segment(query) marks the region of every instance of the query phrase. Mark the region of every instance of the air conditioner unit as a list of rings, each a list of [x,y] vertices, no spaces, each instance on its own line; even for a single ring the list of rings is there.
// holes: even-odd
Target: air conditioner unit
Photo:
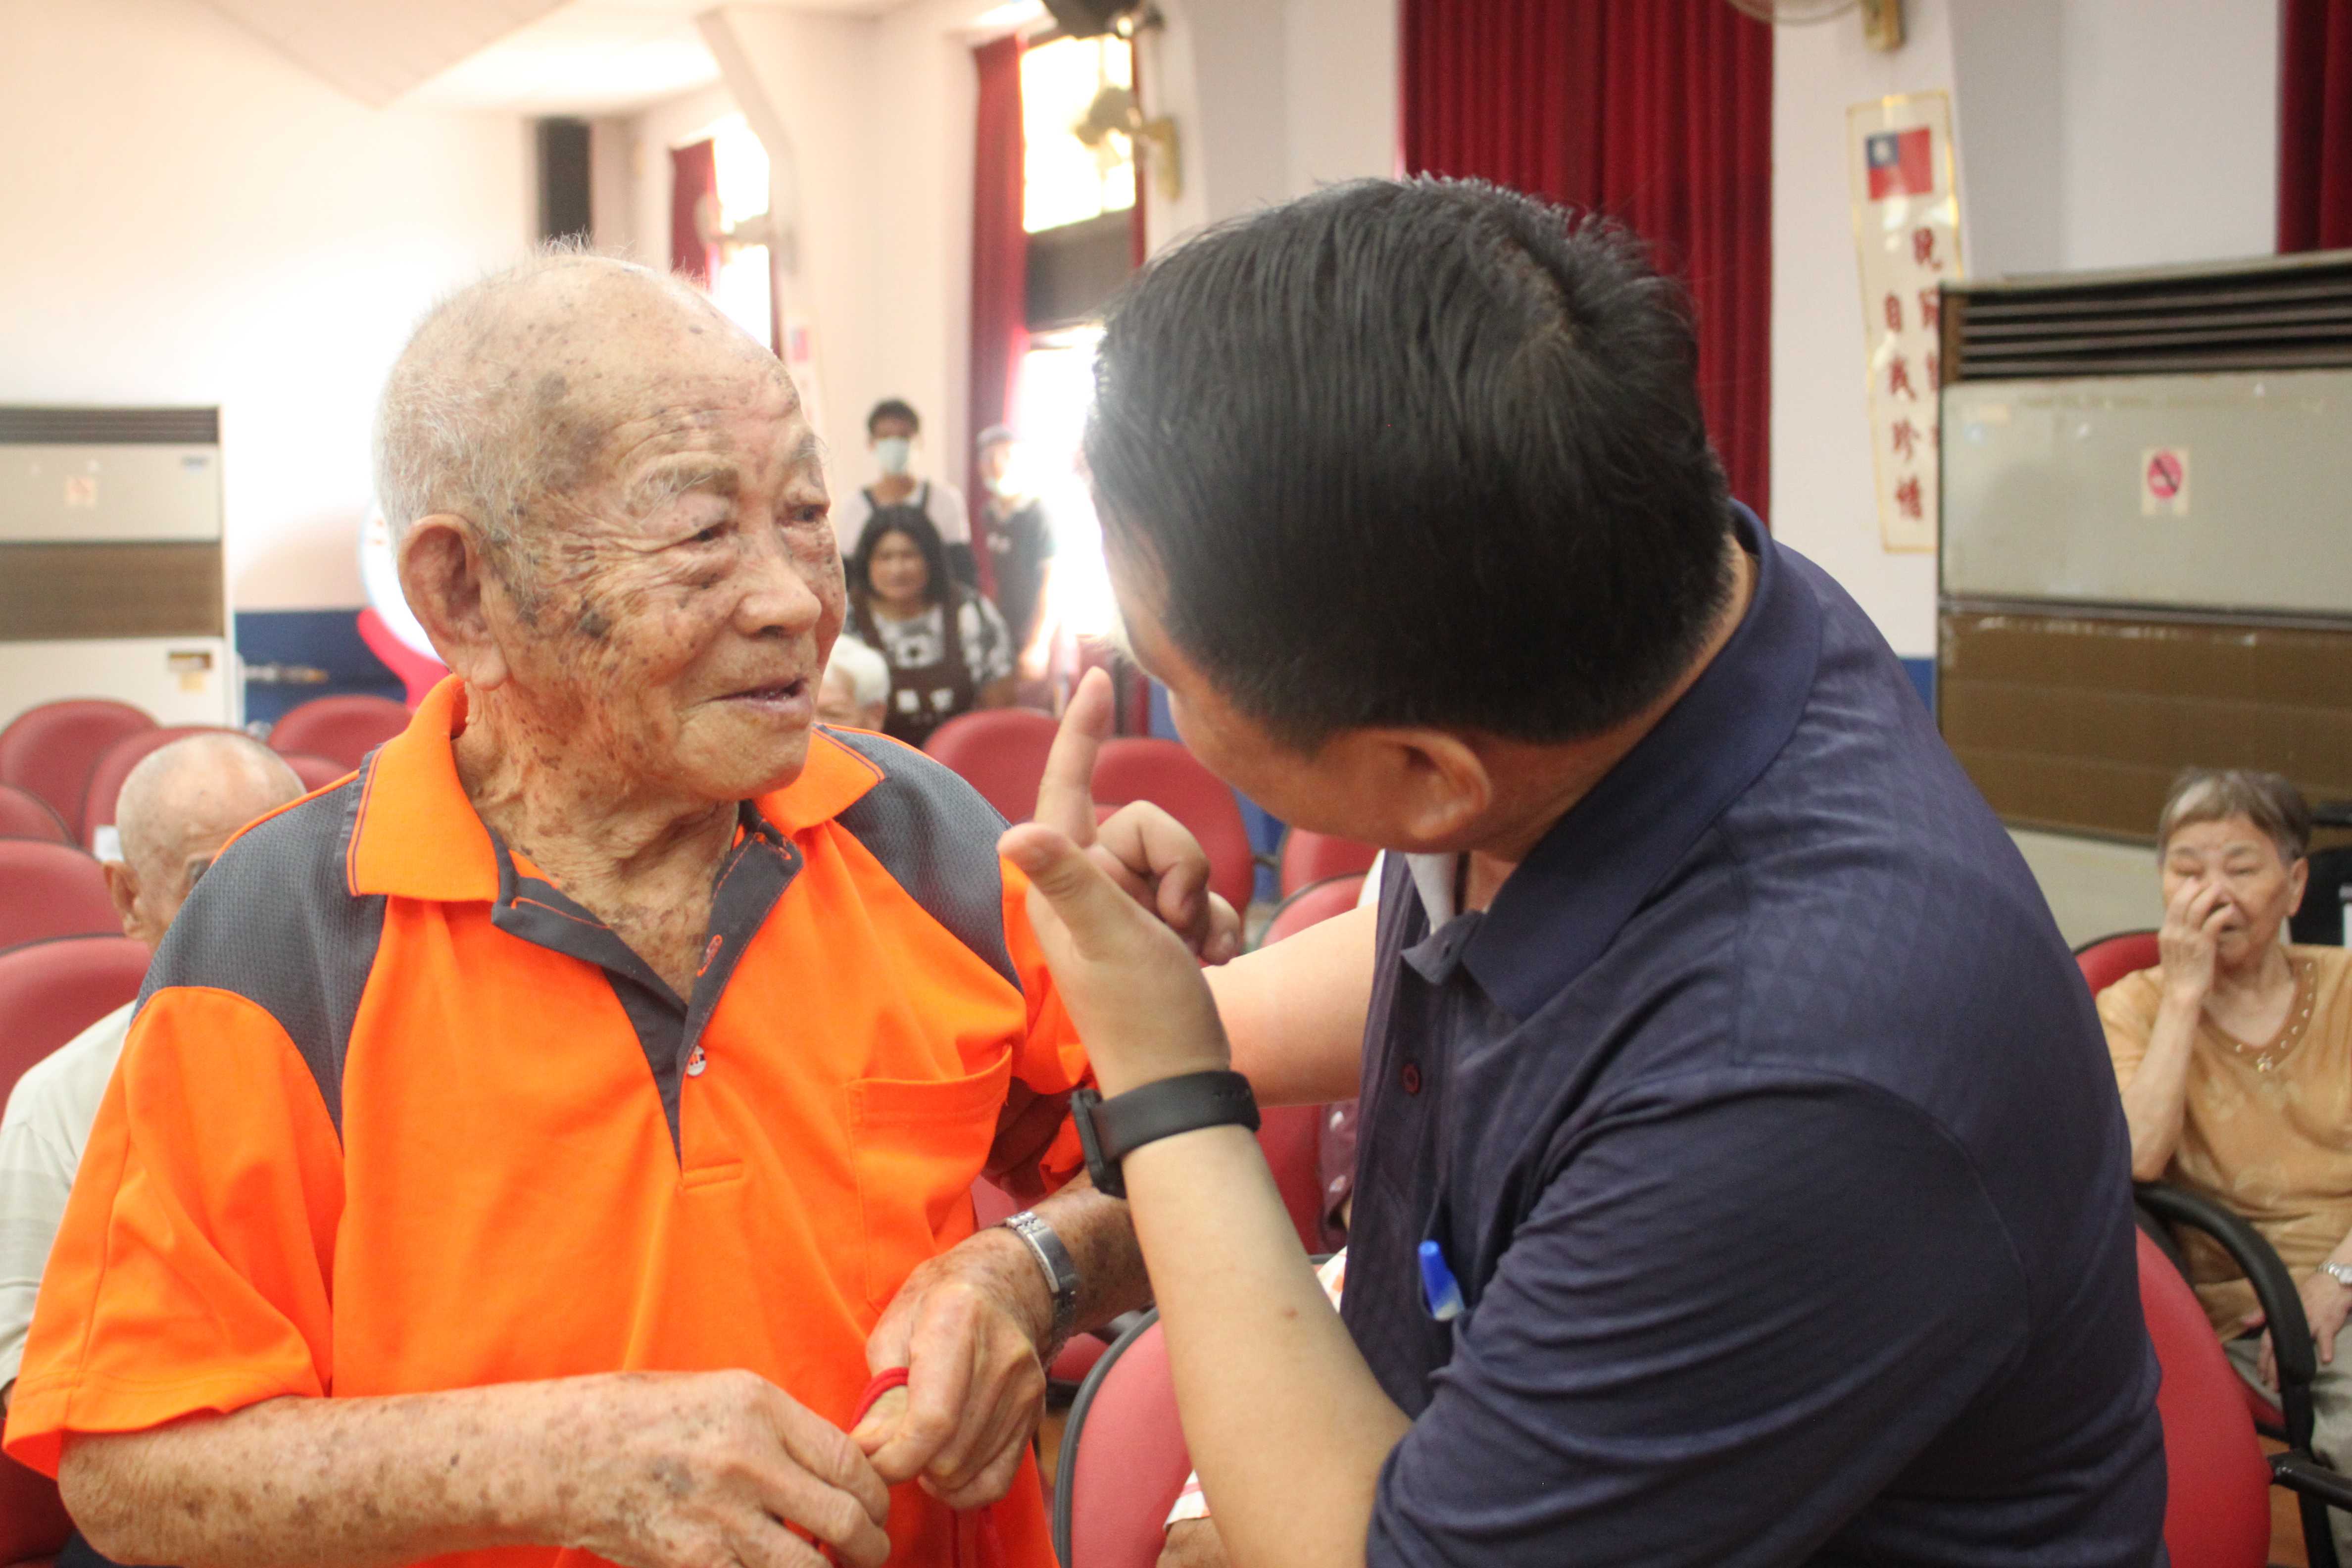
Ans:
[[[236,724],[241,717],[241,683],[234,679],[223,552],[221,468],[217,408],[0,407],[0,722],[36,704],[66,698],[104,697],[136,704],[165,723]]]

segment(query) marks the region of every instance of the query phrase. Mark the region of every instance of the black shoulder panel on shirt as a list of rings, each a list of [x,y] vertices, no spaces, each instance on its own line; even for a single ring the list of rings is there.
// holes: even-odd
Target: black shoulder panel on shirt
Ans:
[[[1008,825],[991,805],[953,771],[919,752],[877,736],[829,730],[826,734],[872,763],[883,776],[873,788],[835,819],[855,836],[922,908],[1018,990],[1022,985],[1004,937],[1003,908],[1003,880],[995,844]]]
[[[256,1003],[278,1022],[310,1067],[336,1131],[341,1132],[341,1089],[352,1024],[381,941],[385,900],[382,895],[353,896],[347,882],[346,854],[353,822],[373,764],[372,756],[355,778],[249,829],[203,876],[161,946],[142,990],[141,1004],[161,988],[188,986],[226,990]]]

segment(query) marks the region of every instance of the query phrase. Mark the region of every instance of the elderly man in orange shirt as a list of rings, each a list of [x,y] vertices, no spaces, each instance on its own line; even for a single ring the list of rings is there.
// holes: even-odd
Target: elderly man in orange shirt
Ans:
[[[1088,1070],[1028,925],[1024,879],[997,857],[1001,819],[946,770],[881,737],[815,728],[812,710],[845,595],[815,439],[778,362],[677,282],[612,261],[559,254],[470,288],[428,317],[390,377],[379,436],[380,480],[406,595],[454,674],[352,781],[265,819],[227,847],[161,952],[51,1259],[6,1434],[9,1453],[56,1472],[90,1543],[117,1559],[184,1565],[606,1561],[648,1568],[848,1562],[1047,1568],[1052,1560],[1028,1447],[1054,1346],[1139,1301],[1143,1287],[1122,1207],[1084,1188],[1045,1198],[1081,1166],[1065,1108]],[[1203,893],[1197,850],[1169,835],[1158,904],[1212,958],[1231,951],[1235,923]],[[984,1171],[1036,1207],[977,1235],[969,1192]],[[878,1386],[903,1366],[908,1390],[847,1434]]]

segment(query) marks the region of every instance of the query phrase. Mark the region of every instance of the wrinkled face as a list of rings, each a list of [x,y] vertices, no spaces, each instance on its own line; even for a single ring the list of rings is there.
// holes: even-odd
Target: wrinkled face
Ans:
[[[929,585],[929,569],[924,555],[914,541],[901,532],[885,533],[870,552],[867,563],[867,584],[872,593],[892,605],[910,605],[921,603]]]
[[[2217,961],[2224,967],[2234,967],[2258,957],[2278,940],[2280,929],[2300,901],[2307,872],[2307,861],[2285,862],[2275,842],[2244,816],[2236,816],[2215,821],[2188,824],[2176,829],[2165,847],[2162,871],[2163,890],[2168,902],[2187,885],[2218,889],[2223,914],[2217,931]]]
[[[499,629],[524,702],[558,754],[539,761],[616,773],[620,791],[716,803],[741,800],[787,784],[803,766],[821,674],[843,619],[844,582],[816,443],[780,365],[741,345],[701,342],[706,329],[678,323],[667,355],[606,355],[578,373],[620,390],[575,392],[582,406],[611,408],[591,480],[545,502],[531,542],[542,591],[530,616]]]

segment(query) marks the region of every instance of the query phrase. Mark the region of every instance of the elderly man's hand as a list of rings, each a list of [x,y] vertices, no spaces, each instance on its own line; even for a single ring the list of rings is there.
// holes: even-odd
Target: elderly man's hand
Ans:
[[[1027,1246],[1005,1230],[989,1229],[915,1268],[868,1339],[868,1364],[877,1373],[901,1366],[909,1369],[907,1389],[883,1396],[851,1436],[884,1479],[893,1485],[919,1477],[925,1490],[954,1509],[971,1509],[995,1501],[1008,1490],[1042,1414],[1046,1388],[1040,1351],[1052,1327],[1052,1300]]]
[[[625,1568],[700,1568],[713,1563],[814,1568],[824,1561],[804,1536],[831,1546],[845,1563],[877,1568],[889,1555],[887,1489],[851,1438],[754,1373],[732,1371],[692,1373],[638,1373],[577,1379],[565,1386],[568,1405],[551,1423],[560,1442],[555,1495],[569,1500],[570,1515],[551,1535]]]
[[[1085,850],[1107,877],[1177,933],[1202,963],[1222,963],[1239,954],[1242,933],[1241,915],[1225,900],[1209,890],[1210,865],[1192,833],[1163,809],[1148,802],[1130,802],[1097,823],[1091,789],[1096,759],[1110,728],[1113,698],[1108,674],[1098,669],[1088,671],[1071,698],[1042,776],[1033,821],[1055,829]]]

